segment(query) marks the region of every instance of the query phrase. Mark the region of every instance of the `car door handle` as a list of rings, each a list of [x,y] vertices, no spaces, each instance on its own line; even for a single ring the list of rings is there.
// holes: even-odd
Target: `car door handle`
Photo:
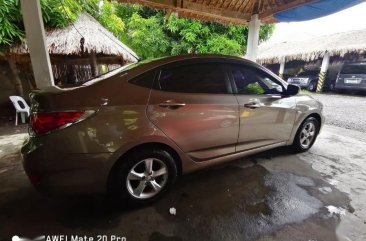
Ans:
[[[251,102],[244,104],[244,107],[252,109],[259,108],[260,107],[259,103],[255,102]]]
[[[169,100],[165,101],[159,104],[159,106],[163,108],[176,109],[182,107],[183,107],[187,104],[183,103],[177,102],[173,100]]]

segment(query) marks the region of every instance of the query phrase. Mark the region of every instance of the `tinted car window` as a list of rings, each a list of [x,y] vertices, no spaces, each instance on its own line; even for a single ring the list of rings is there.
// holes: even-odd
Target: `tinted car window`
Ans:
[[[366,64],[361,64],[363,65],[344,65],[344,67],[342,69],[341,74],[366,74]]]
[[[129,81],[130,83],[138,85],[143,87],[150,88],[152,87],[154,78],[155,78],[155,71],[148,71],[148,72],[141,74],[134,78]]]
[[[221,64],[217,63],[197,63],[199,64],[194,64],[179,66],[161,71],[159,82],[159,86],[161,90],[174,92],[193,93],[203,93],[224,94],[228,93],[226,85],[226,81],[225,73],[223,69]]]
[[[237,94],[278,94],[283,92],[283,87],[276,81],[270,76],[264,72],[258,69],[249,67],[241,66],[236,66],[231,68],[231,71],[236,88]]]

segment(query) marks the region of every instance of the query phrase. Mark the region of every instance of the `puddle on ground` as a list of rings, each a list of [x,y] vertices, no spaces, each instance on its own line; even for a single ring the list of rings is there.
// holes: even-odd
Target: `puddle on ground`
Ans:
[[[310,195],[305,188],[316,186],[310,178],[302,177],[287,173],[278,173],[272,174],[258,164],[252,167],[244,169],[230,166],[208,171],[204,174],[192,175],[176,186],[175,190],[157,204],[155,209],[169,221],[174,224],[173,236],[188,240],[252,240],[263,234],[267,234],[277,230],[287,224],[300,222],[317,213],[323,205],[321,201]],[[178,215],[174,216],[169,214],[169,207],[175,207]],[[157,240],[152,236],[149,240]]]

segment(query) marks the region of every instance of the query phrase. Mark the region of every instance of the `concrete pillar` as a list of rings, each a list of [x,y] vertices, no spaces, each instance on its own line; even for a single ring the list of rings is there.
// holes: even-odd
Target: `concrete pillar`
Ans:
[[[253,61],[256,61],[259,41],[260,19],[259,21],[258,16],[258,14],[254,14],[251,18],[251,20],[249,23],[248,27],[249,27],[247,43],[246,58]]]
[[[30,54],[33,71],[35,80],[38,88],[41,89],[46,88],[44,87],[54,86],[54,82],[53,77],[48,50],[46,44],[45,37],[45,33],[42,16],[40,4],[40,0],[21,0],[21,7],[23,18],[24,25],[26,33],[26,38],[28,47]]]
[[[283,78],[284,71],[285,67],[285,61],[286,63],[285,58],[282,58],[280,62],[279,75],[279,77]]]
[[[320,72],[319,75],[317,87],[316,92],[321,92],[323,88],[325,79],[326,78],[326,74],[329,66],[330,54],[327,52],[326,52],[323,58],[323,59]]]

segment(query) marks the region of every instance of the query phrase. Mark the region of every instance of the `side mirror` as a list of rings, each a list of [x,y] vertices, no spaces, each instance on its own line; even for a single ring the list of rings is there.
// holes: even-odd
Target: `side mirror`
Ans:
[[[285,92],[285,94],[290,96],[297,95],[300,91],[300,87],[296,85],[290,84],[288,84],[287,89]]]

